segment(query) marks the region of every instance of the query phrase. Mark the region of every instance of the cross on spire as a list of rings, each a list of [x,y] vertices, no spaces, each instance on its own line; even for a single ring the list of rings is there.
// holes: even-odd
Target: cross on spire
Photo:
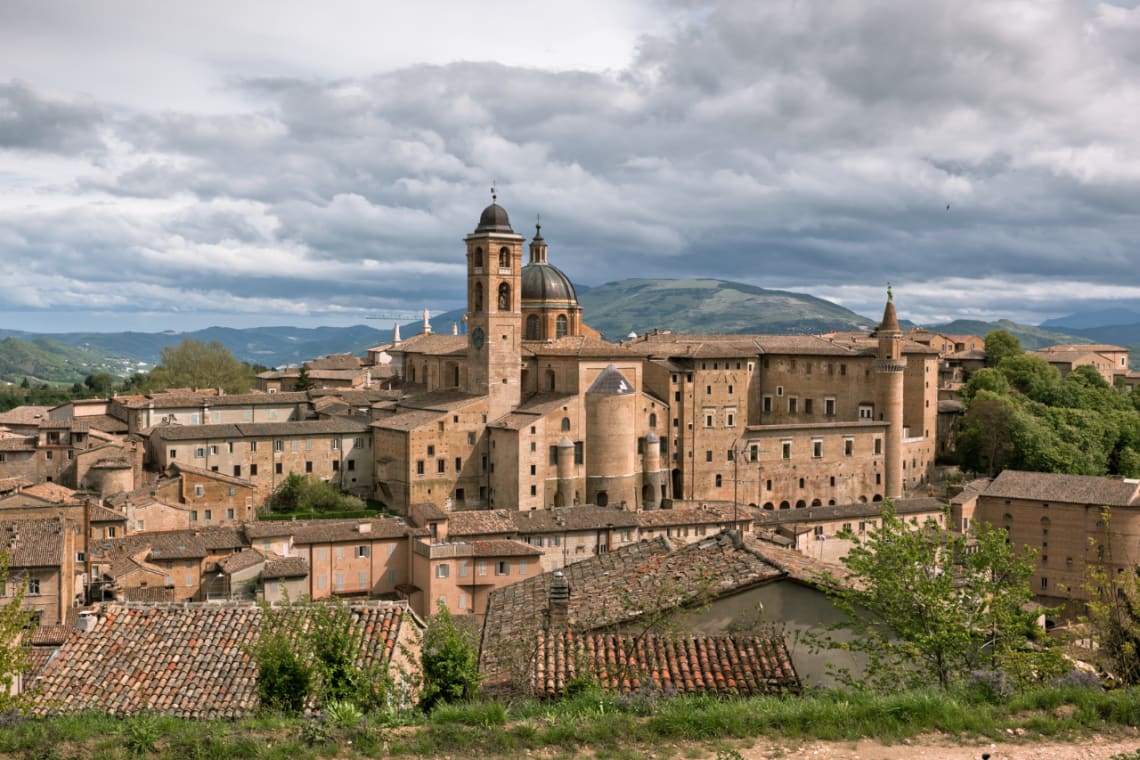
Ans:
[[[494,179],[490,188],[492,199],[493,204],[497,203],[497,196],[495,184]]]

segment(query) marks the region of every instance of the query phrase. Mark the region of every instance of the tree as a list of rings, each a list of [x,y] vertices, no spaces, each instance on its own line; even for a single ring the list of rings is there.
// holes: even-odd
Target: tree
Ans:
[[[973,373],[960,391],[960,395],[966,403],[972,401],[979,391],[984,390],[999,396],[1007,396],[1010,390],[1008,381],[1005,375],[995,368],[985,367]]]
[[[114,382],[114,378],[108,372],[99,372],[87,376],[84,381],[84,385],[92,392],[97,394],[104,395],[110,393],[113,388]]]
[[[294,389],[297,391],[308,391],[314,388],[316,384],[311,378],[307,367],[303,363],[300,368],[297,380],[296,380]]]
[[[470,701],[478,695],[480,677],[477,648],[474,631],[456,621],[448,609],[444,601],[440,600],[435,614],[428,622],[421,644],[421,665],[423,682],[421,696],[421,705],[427,712],[440,702]]]
[[[1107,551],[1101,561],[1089,564],[1084,585],[1087,596],[1086,614],[1083,620],[1090,630],[1098,652],[1104,656],[1106,668],[1117,680],[1126,685],[1140,684],[1140,571],[1135,567],[1122,568],[1114,573],[1110,571],[1114,563],[1113,553],[1114,536],[1109,532],[1110,540],[1105,541]],[[1100,514],[1107,533],[1111,524],[1111,511],[1105,506]]]
[[[284,511],[296,510],[313,512],[336,511],[355,511],[364,509],[366,505],[359,497],[344,493],[331,483],[323,480],[314,480],[297,473],[290,473],[279,485],[273,495],[271,502],[274,508]]]
[[[13,687],[18,677],[28,669],[28,650],[22,640],[31,620],[31,612],[23,608],[22,603],[27,589],[23,577],[18,577],[13,594],[6,597],[0,607],[0,713],[22,708],[26,705],[26,697],[21,694],[15,694]],[[9,558],[6,552],[0,552],[0,588],[8,587],[9,575]]]
[[[1014,440],[1014,434],[1019,422],[1019,410],[1008,397],[997,397],[986,391],[980,391],[963,417],[957,437],[956,446],[962,466],[967,469],[993,475],[1013,464],[1018,453]]]
[[[1008,356],[1013,356],[1023,353],[1020,341],[1013,335],[1005,330],[995,330],[987,334],[985,338],[986,366],[991,367],[997,367]]]
[[[1059,371],[1040,356],[1017,353],[1005,357],[998,363],[997,368],[1006,378],[1010,385],[1033,400],[1048,403],[1061,385],[1061,379]]]
[[[186,339],[176,347],[166,346],[160,351],[160,362],[150,374],[149,383],[155,389],[179,387],[200,388],[219,388],[228,393],[242,393],[252,389],[254,377],[248,366],[238,361],[218,340],[207,343],[192,339]]]
[[[976,670],[994,670],[1013,676],[1020,683],[1049,678],[1059,672],[1062,659],[1049,647],[1049,640],[1035,626],[1035,613],[1025,610],[1033,596],[1028,579],[1034,570],[1032,553],[1016,553],[1005,541],[1005,532],[985,526],[972,537],[944,531],[932,520],[923,525],[897,517],[888,501],[879,526],[864,537],[847,532],[841,535],[855,544],[843,562],[850,574],[844,581],[828,577],[829,595],[846,618],[835,627],[855,634],[843,643],[833,638],[823,643],[827,648],[852,650],[866,657],[865,674],[839,673],[841,680],[881,691],[937,683],[944,689],[962,681]]]

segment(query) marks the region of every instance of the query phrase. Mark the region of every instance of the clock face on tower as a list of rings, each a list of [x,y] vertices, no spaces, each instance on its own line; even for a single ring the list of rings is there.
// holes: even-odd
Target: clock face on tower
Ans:
[[[485,341],[485,333],[481,327],[476,327],[471,334],[471,340],[472,344],[477,350],[481,350],[483,348]]]

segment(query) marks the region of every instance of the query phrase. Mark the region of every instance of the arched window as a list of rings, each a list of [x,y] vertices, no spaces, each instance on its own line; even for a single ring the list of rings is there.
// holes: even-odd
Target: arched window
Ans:
[[[822,503],[820,499],[817,498],[812,500],[811,505],[813,507],[817,507],[822,505]]]
[[[556,338],[561,338],[567,334],[567,319],[565,315],[558,315],[556,319]]]
[[[605,491],[598,491],[595,497],[595,502],[597,506],[602,507],[608,506],[608,493]]]
[[[715,477],[715,486],[720,488],[723,484],[723,480],[721,474],[717,474]]]
[[[568,417],[564,417],[561,421],[561,431],[569,431],[571,428],[571,423]]]
[[[473,265],[476,270],[481,270],[484,265],[483,251],[481,247],[477,247],[474,252]]]
[[[775,505],[771,502],[769,501],[764,503],[763,508],[765,510],[772,511],[775,509]]]
[[[875,494],[872,499],[873,502],[880,502],[884,499],[883,498],[881,494]]]
[[[649,424],[648,422],[650,428],[656,428],[657,424],[657,416],[654,412],[649,415]]]
[[[788,501],[782,501],[779,506],[780,510],[785,510],[790,509],[790,505]]]
[[[499,284],[498,293],[498,311],[509,311],[511,303],[510,300],[510,287],[506,282]]]
[[[482,312],[484,308],[484,301],[483,286],[481,282],[475,283],[473,299],[473,310],[476,312]]]
[[[797,509],[801,509],[806,507],[806,502],[803,500],[798,500],[796,503],[796,507]]]
[[[500,269],[509,269],[511,265],[510,260],[510,250],[506,247],[502,247],[499,252],[499,265]]]
[[[537,340],[541,339],[539,318],[535,315],[528,315],[526,322],[525,334],[527,340]]]

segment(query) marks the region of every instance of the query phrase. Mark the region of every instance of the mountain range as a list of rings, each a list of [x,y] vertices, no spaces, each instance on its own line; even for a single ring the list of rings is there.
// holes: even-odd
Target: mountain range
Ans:
[[[655,329],[701,333],[818,333],[833,330],[872,330],[878,321],[814,296],[713,279],[632,279],[577,289],[586,322],[611,341]],[[391,341],[391,330],[358,325],[349,327],[302,328],[281,326],[240,329],[215,327],[189,332],[146,332],[38,334],[24,331],[0,330],[0,379],[18,384],[25,376],[33,382],[75,383],[94,372],[106,371],[121,378],[157,364],[162,348],[189,339],[220,342],[238,359],[255,364],[282,366],[333,353],[363,353],[367,348]],[[1057,343],[1105,342],[1128,346],[1140,344],[1140,324],[1105,326],[1103,319],[1127,318],[1126,309],[1104,314],[1073,315],[1036,326],[1010,322],[958,321],[926,328],[949,333],[983,335],[998,328],[1010,331],[1029,349]],[[463,310],[455,310],[432,317],[432,331],[446,333],[462,323]],[[401,326],[404,338],[421,331],[420,321]],[[1140,356],[1140,345],[1132,352]]]

